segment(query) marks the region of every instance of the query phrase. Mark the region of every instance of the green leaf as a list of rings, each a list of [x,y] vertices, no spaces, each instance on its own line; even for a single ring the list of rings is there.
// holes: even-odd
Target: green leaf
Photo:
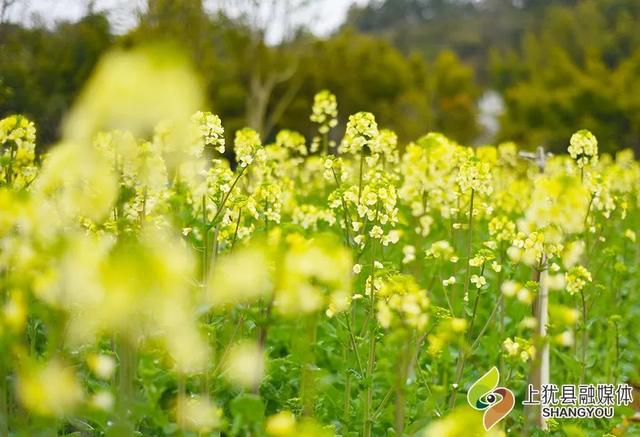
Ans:
[[[263,422],[265,415],[265,406],[262,399],[258,396],[253,394],[241,394],[231,401],[230,408],[234,418],[245,424],[257,424]]]

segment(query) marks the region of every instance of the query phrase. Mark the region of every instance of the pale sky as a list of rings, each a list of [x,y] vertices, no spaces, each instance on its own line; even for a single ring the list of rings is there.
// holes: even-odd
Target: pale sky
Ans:
[[[75,20],[82,16],[85,11],[89,0],[19,0],[10,12],[10,20],[27,23],[31,21],[34,13],[39,14],[46,23],[51,24],[58,20]],[[325,35],[336,29],[344,20],[350,6],[355,3],[360,4],[365,4],[369,0],[312,0],[310,6],[295,20],[306,24],[315,33],[319,35]],[[123,32],[135,24],[135,11],[146,4],[146,0],[94,0],[94,6],[97,11],[105,10],[109,12],[109,17],[116,32]],[[282,33],[282,26],[276,22],[271,28],[270,40],[278,39],[278,35]],[[218,0],[204,0],[210,9],[215,9]],[[233,6],[233,0],[223,0],[224,4]]]

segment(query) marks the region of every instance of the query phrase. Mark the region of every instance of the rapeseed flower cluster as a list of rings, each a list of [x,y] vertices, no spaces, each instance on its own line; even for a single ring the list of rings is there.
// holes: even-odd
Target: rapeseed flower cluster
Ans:
[[[4,119],[0,120],[0,184],[5,185],[12,186],[16,188],[23,188],[32,182],[35,177],[37,170],[35,163],[35,133],[36,131],[34,123],[21,116],[11,116]]]
[[[382,286],[377,292],[378,299],[376,316],[382,327],[388,329],[393,325],[404,326],[422,332],[427,328],[428,316],[427,310],[429,306],[429,301],[426,290],[420,289],[414,278],[406,275],[395,275],[384,281]]]
[[[568,148],[568,153],[576,162],[579,168],[583,168],[588,164],[595,164],[598,160],[598,143],[596,137],[590,132],[583,129],[573,134],[570,140],[570,145]]]
[[[582,291],[593,279],[591,273],[583,266],[579,265],[572,268],[565,274],[566,282],[566,289],[569,294],[575,294]]]
[[[321,134],[325,134],[329,132],[329,130],[337,125],[337,119],[338,113],[336,96],[327,90],[323,90],[315,95],[310,118],[311,121],[319,125],[318,129]]]

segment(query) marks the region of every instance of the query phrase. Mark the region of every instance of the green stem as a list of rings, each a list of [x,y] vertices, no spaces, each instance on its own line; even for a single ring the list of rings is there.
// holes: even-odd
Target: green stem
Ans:
[[[209,231],[207,219],[207,197],[205,192],[202,197],[201,206],[202,212],[201,216],[202,226],[203,241],[201,265],[202,275],[201,279],[202,291],[202,301],[206,302],[208,275],[208,265],[209,241],[208,237]],[[208,393],[209,381],[209,372],[205,371],[201,379],[202,390],[206,393]],[[209,321],[209,316],[204,319]]]
[[[261,300],[260,304],[263,308],[261,312],[262,312],[262,320],[259,326],[258,331],[258,343],[261,350],[265,350],[266,341],[268,333],[269,326],[271,321],[271,317],[273,306],[273,297],[271,297],[268,302],[266,306],[263,305]]]
[[[214,355],[212,358],[213,368],[212,375],[214,379],[219,376],[222,369],[223,364],[227,358],[232,345],[233,345],[244,323],[244,318],[241,313],[233,330],[227,344],[221,354],[219,354],[220,358],[221,359],[217,359],[218,353],[217,346],[214,342]]]
[[[469,285],[470,279],[471,267],[469,263],[471,258],[472,245],[473,235],[473,206],[474,202],[475,190],[471,189],[471,193],[469,211],[468,230],[468,234],[466,252],[467,265],[466,268],[464,286],[464,297],[468,296]]]
[[[373,375],[375,363],[376,338],[375,307],[375,241],[371,238],[371,264],[370,299],[370,304],[368,321],[370,335],[368,349],[368,359],[366,373],[366,379],[367,387],[363,414],[364,424],[364,437],[370,437],[372,433],[372,427],[373,419],[371,412],[373,397]]]
[[[618,378],[619,372],[619,360],[620,356],[619,351],[619,327],[617,323],[615,323],[615,354],[614,375],[614,385],[617,385]]]
[[[427,391],[429,397],[434,398],[433,405],[436,412],[438,416],[442,416],[443,413],[441,409],[435,400],[433,392],[431,389],[430,384],[425,375],[424,376],[425,371],[418,367],[417,370],[417,375],[421,380],[423,384],[423,385]]]
[[[353,331],[351,326],[351,322],[348,314],[345,312],[345,317],[347,330],[349,335],[349,339],[351,344],[351,347],[354,352],[360,373],[362,374],[364,369],[362,363]]]
[[[498,300],[485,324],[472,344],[469,350],[473,352],[478,345],[482,337],[494,319],[497,312],[502,305],[504,301],[502,294]]]
[[[7,185],[10,186],[12,185],[13,175],[13,163],[15,158],[14,153],[15,148],[15,144],[12,140],[12,143],[10,147],[10,157],[7,172]]]
[[[351,220],[349,212],[343,194],[340,194],[341,202],[344,214],[345,226],[346,239],[347,245],[351,246],[351,238],[350,234]],[[331,170],[333,174],[337,189],[341,187],[336,173],[334,169]]]
[[[468,336],[469,340],[471,340],[471,336],[473,333],[473,325],[475,324],[476,318],[478,314],[478,303],[480,303],[480,291],[479,287],[476,291],[476,298],[474,303],[473,304],[473,311],[471,314],[471,321],[469,324],[469,331]],[[480,272],[480,276],[484,275],[484,264],[482,264],[482,269]]]
[[[466,253],[467,262],[464,286],[464,296],[468,296],[470,277],[470,266],[469,262],[471,257],[472,242],[473,236],[473,207],[475,192],[472,188],[469,209],[468,234]],[[455,405],[456,398],[458,389],[462,376],[466,359],[465,349],[461,347],[458,357],[456,368],[456,372],[452,391],[450,396],[449,407],[451,410]],[[479,297],[479,291],[475,303],[473,316],[470,325],[469,334],[471,331],[471,327],[475,318],[475,315]]]
[[[235,228],[234,233],[232,239],[231,246],[232,250],[235,246],[241,221],[242,213],[242,207],[239,208],[239,209],[237,222]]]
[[[401,351],[399,355],[395,390],[396,392],[395,403],[394,426],[395,432],[397,436],[402,436],[405,422],[406,406],[406,397],[405,395],[407,374],[408,370],[410,351],[410,346],[414,341],[408,341],[401,349]]]
[[[375,410],[372,416],[372,420],[376,420],[379,417],[387,403],[390,399],[394,391],[393,389],[389,389]]]
[[[370,437],[372,434],[372,424],[371,407],[373,399],[373,371],[375,363],[375,350],[376,348],[375,333],[372,333],[369,345],[369,356],[367,368],[367,390],[365,399],[364,420],[364,437]]]
[[[316,342],[318,319],[318,314],[313,314],[307,318],[307,343],[305,347],[304,359],[303,363],[301,379],[302,396],[303,415],[307,417],[313,417],[315,410],[315,386],[314,369],[315,365],[314,346]]]
[[[119,362],[117,409],[117,422],[113,429],[114,435],[131,436],[134,432],[134,424],[129,416],[134,397],[134,384],[136,369],[136,365],[135,350],[129,340],[121,336],[117,340],[116,346]]]
[[[207,203],[207,199],[206,194],[203,194],[202,199],[202,229],[203,237],[202,260],[202,282],[203,288],[206,293],[206,285],[208,277],[208,261],[209,243],[208,238],[209,230],[207,218],[207,211],[206,207]]]
[[[441,285],[442,283],[443,292],[447,305],[452,317],[455,317],[455,311],[452,305],[447,288],[443,283],[442,277],[440,273],[438,273],[438,280],[439,278]]]
[[[8,403],[9,391],[7,380],[8,380],[9,372],[6,356],[0,362],[0,433],[0,437],[9,437],[9,407]]]
[[[183,429],[186,425],[185,421],[186,417],[185,416],[186,386],[185,376],[182,374],[178,374],[178,395],[176,407],[177,411],[177,424]]]
[[[237,184],[240,178],[249,166],[241,167],[241,169],[236,176],[228,192],[224,196],[213,219],[212,218],[211,223],[213,223],[217,220],[223,210],[224,207],[233,190]]]
[[[585,290],[581,290],[580,293],[581,298],[582,316],[583,323],[581,347],[581,364],[582,362],[579,384],[583,384],[586,374],[586,370],[587,362],[586,362],[588,343],[588,329],[587,325],[588,321],[587,316],[587,309],[585,296],[584,291]]]
[[[323,133],[323,154],[324,156],[328,155],[328,142],[329,144],[328,137],[328,132],[324,132],[326,133]]]
[[[360,203],[361,196],[362,192],[363,181],[364,163],[364,159],[363,152],[360,153],[359,174],[358,195],[358,203]]]
[[[143,193],[142,208],[140,216],[140,227],[144,226],[146,218],[147,212],[147,206],[148,194],[146,185],[143,189]]]
[[[343,426],[347,426],[350,422],[350,415],[351,393],[351,373],[347,372],[345,380],[344,398],[343,413]],[[344,356],[345,362],[349,362],[350,355],[349,351],[349,347],[345,344],[344,351]]]
[[[500,265],[503,266],[498,274],[498,278],[497,291],[499,295],[498,320],[498,325],[499,339],[501,345],[504,340],[505,332],[505,302],[502,295],[501,290],[502,284],[504,277],[504,251],[502,247],[502,243],[500,243]],[[502,372],[504,365],[504,357],[502,353],[499,356],[499,371]]]

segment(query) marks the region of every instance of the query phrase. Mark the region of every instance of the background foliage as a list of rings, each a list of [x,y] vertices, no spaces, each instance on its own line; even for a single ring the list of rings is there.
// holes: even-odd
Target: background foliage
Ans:
[[[346,115],[364,109],[374,112],[384,124],[394,128],[402,140],[413,140],[423,131],[438,130],[459,141],[468,143],[489,140],[478,124],[478,98],[490,88],[501,93],[505,106],[496,140],[513,139],[530,148],[540,145],[560,152],[566,138],[577,125],[598,134],[603,150],[616,150],[623,145],[640,149],[640,98],[635,92],[640,64],[640,38],[633,25],[640,17],[640,0],[575,1],[523,0],[454,1],[450,0],[373,0],[363,7],[352,7],[345,25],[330,37],[319,38],[296,26],[278,44],[266,44],[266,24],[257,18],[252,0],[242,1],[248,12],[234,18],[206,11],[201,1],[149,0],[135,27],[123,35],[115,35],[104,15],[88,9],[86,16],[76,23],[59,23],[48,29],[43,23],[29,26],[3,23],[0,33],[0,116],[20,112],[37,121],[44,145],[58,139],[57,125],[102,52],[112,46],[128,46],[170,35],[188,50],[205,83],[210,105],[232,131],[247,124],[269,139],[283,125],[309,134],[303,110],[309,105],[314,93],[323,88],[334,90]],[[292,8],[304,8],[306,1],[285,2]]]

